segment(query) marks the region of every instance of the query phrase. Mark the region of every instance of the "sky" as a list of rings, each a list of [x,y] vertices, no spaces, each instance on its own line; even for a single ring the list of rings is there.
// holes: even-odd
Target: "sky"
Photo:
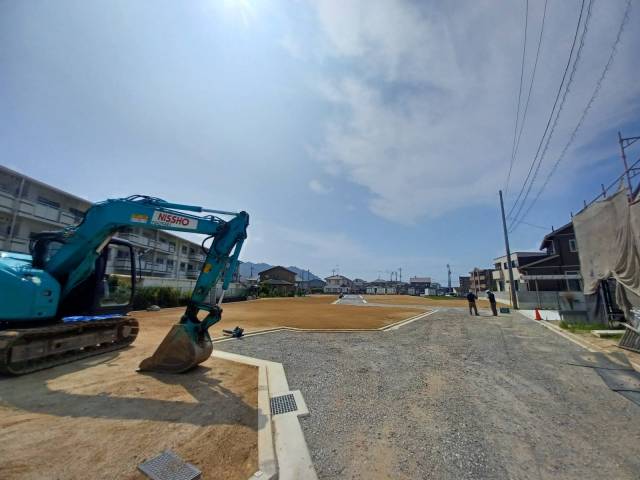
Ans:
[[[515,203],[543,135],[567,62],[583,0],[548,0],[535,77],[531,85],[545,0],[529,0],[524,69],[522,62],[526,0],[440,2],[376,0],[320,1],[236,0],[40,1],[0,0],[0,149],[4,165],[92,201],[141,194],[218,209],[250,212],[251,223],[241,260],[304,267],[321,276],[338,273],[371,280],[402,268],[403,279],[425,275],[446,284],[448,263],[455,281],[474,267],[488,267],[505,251],[497,191],[504,190],[507,213]],[[636,60],[640,36],[640,1],[631,0],[632,7],[613,60],[584,119],[572,137],[612,51],[628,0],[586,0],[581,24],[588,27],[573,51],[580,58],[564,79],[570,84],[529,198],[533,199],[552,169],[547,186],[510,237],[512,250],[537,250],[544,235],[565,222],[623,171],[616,135],[640,136],[640,65]],[[512,156],[517,116],[522,119],[530,83],[531,94],[516,156]],[[640,155],[640,148],[629,150],[633,161]]]

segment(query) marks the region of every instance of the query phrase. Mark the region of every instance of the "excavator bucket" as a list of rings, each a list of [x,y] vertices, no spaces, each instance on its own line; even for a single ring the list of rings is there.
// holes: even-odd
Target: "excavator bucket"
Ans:
[[[203,340],[194,340],[184,324],[176,324],[172,328],[152,356],[143,360],[139,366],[139,371],[148,371],[164,373],[181,373],[190,370],[210,357],[213,349],[212,342],[208,335],[204,335]]]

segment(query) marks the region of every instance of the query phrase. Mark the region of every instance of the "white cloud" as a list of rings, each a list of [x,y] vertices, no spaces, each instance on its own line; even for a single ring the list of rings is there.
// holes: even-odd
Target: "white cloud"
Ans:
[[[323,184],[319,181],[317,179],[313,179],[311,180],[310,180],[308,185],[311,190],[315,193],[324,195],[330,193],[331,189]]]
[[[326,58],[337,60],[342,67],[318,80],[320,94],[336,107],[326,126],[326,134],[318,155],[329,174],[340,175],[370,191],[369,209],[385,219],[410,224],[425,216],[435,216],[463,207],[496,202],[497,190],[504,186],[510,155],[519,78],[522,34],[522,5],[509,3],[498,5],[488,2],[449,3],[436,7],[414,2],[320,0],[315,4],[319,23],[327,41]],[[541,55],[519,159],[513,170],[516,192],[527,171],[553,101],[573,34],[569,26],[577,17],[576,5],[550,4]],[[559,153],[591,93],[609,53],[624,6],[601,2],[595,6],[581,63],[540,176],[541,181]],[[637,77],[632,44],[639,34],[629,21],[624,42],[603,89],[564,164],[574,166],[591,160],[574,154],[577,148],[594,141],[604,130],[629,118],[634,110],[627,105],[638,105],[639,85],[632,80]],[[530,29],[535,33],[541,17],[541,5],[531,4]],[[525,79],[529,78],[533,57],[529,57]],[[530,36],[529,50],[536,48]]]

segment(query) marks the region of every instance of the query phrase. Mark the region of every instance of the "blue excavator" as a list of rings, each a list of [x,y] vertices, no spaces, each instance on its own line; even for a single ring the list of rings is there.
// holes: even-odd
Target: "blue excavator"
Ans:
[[[152,356],[142,361],[139,371],[181,373],[191,369],[211,356],[212,344],[208,329],[222,318],[221,302],[237,267],[239,254],[247,236],[248,214],[207,209],[197,206],[172,203],[156,198],[138,195],[96,203],[87,210],[82,221],[77,225],[59,231],[39,233],[33,236],[30,246],[30,255],[0,251],[0,374],[20,375],[125,347],[135,340],[139,327],[137,320],[129,315],[136,284],[136,261],[139,257],[130,242],[116,236],[126,226],[204,234],[208,237],[202,243],[206,257],[186,308],[178,324],[174,325]],[[114,251],[128,265],[129,275],[115,277],[107,274],[107,262]],[[215,303],[207,303],[210,290],[222,280],[222,293]],[[213,239],[208,249],[203,246],[208,239]],[[224,221],[220,216],[232,217]]]

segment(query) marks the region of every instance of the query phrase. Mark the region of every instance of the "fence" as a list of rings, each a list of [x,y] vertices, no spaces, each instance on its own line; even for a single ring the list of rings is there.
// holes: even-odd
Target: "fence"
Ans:
[[[536,308],[563,311],[584,311],[587,309],[584,295],[582,292],[554,291],[518,291],[517,294],[518,305],[519,309],[530,310]],[[506,304],[510,304],[510,296],[509,292],[494,292],[497,301]]]
[[[165,278],[151,277],[143,277],[140,287],[149,287],[154,286],[175,288],[186,294],[191,293],[195,287],[196,281],[188,279]],[[249,290],[241,284],[232,282],[229,287],[225,295],[225,300],[235,300],[246,299]],[[215,289],[212,289],[209,295],[209,303],[215,303],[215,299],[219,298],[222,292],[222,287],[219,283]]]

